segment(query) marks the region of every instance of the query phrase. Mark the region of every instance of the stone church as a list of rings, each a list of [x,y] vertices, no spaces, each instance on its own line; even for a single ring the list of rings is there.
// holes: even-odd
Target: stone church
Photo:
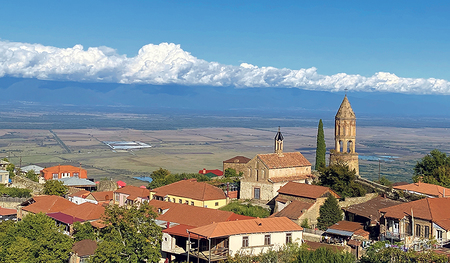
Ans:
[[[247,163],[243,178],[241,179],[240,194],[240,199],[249,199],[260,200],[266,202],[270,201],[277,195],[277,191],[288,182],[293,182],[306,183],[312,178],[311,171],[311,163],[299,152],[283,152],[283,136],[279,128],[274,140],[274,153],[266,154],[258,154]]]
[[[330,151],[330,164],[335,164],[339,163],[348,165],[350,170],[355,170],[357,175],[359,176],[359,171],[358,154],[355,150],[356,138],[356,119],[355,115],[346,94],[335,117],[335,149]]]

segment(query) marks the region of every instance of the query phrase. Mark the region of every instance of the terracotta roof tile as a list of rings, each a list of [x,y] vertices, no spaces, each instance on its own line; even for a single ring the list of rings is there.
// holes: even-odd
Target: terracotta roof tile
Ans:
[[[405,190],[420,193],[431,196],[440,197],[441,197],[445,195],[450,196],[450,189],[437,185],[419,182],[418,183],[414,183],[405,185],[395,186],[392,188],[400,190]]]
[[[81,257],[86,256],[92,255],[94,254],[97,247],[97,243],[95,241],[87,239],[86,239],[74,243],[73,248],[72,246],[72,251]]]
[[[187,237],[189,237],[187,230],[197,228],[195,227],[181,224],[173,227],[172,227],[162,230],[163,233],[166,233],[172,235]],[[191,234],[190,237],[192,239],[197,239],[200,237],[194,234]]]
[[[354,205],[344,208],[342,209],[353,214],[367,218],[375,220],[379,220],[380,215],[378,211],[381,209],[389,207],[400,204],[402,203],[398,201],[396,201],[379,196],[366,202]]]
[[[213,200],[226,199],[225,193],[219,188],[203,182],[197,182],[196,179],[191,179],[187,180],[183,180],[151,190],[155,195],[163,197],[167,195],[171,195],[189,198],[202,201]]]
[[[46,213],[59,212],[66,209],[77,206],[75,203],[73,203],[62,197],[53,195],[44,195],[40,196],[36,196],[32,198],[35,202],[29,205],[22,208],[22,210],[37,214],[37,213],[41,212]]]
[[[287,153],[283,153],[283,155],[279,155],[275,153],[267,154],[258,154],[257,157],[270,169],[297,167],[311,166],[311,163],[299,152],[285,152]]]
[[[116,193],[121,193],[129,195],[131,195],[145,199],[148,199],[150,195],[150,191],[147,189],[142,188],[128,185],[114,191]]]
[[[81,168],[82,167],[77,167],[70,165],[57,165],[59,166],[47,167],[49,168],[45,168],[40,172],[45,176],[43,177],[47,180],[53,179],[53,173],[59,173],[57,174],[64,173],[70,173],[70,176],[73,176],[73,173],[79,173],[79,178],[83,178],[86,179],[87,177],[87,172],[86,170]]]
[[[337,198],[339,198],[339,195],[338,195],[333,191],[330,188],[322,186],[305,184],[305,183],[288,182],[287,184],[282,187],[278,190],[278,193],[288,195],[299,197],[304,197],[312,199],[316,199],[320,197],[323,197],[326,193],[330,193],[332,194]]]
[[[189,230],[189,232],[208,238],[212,238],[235,235],[242,234],[261,233],[276,232],[280,232],[301,231],[304,229],[289,219],[285,217],[274,217],[272,218],[258,218],[254,219],[233,221],[225,222],[219,222]]]
[[[161,209],[164,212],[158,215],[157,220],[193,226],[196,227],[202,226],[210,224],[214,222],[219,222],[250,219],[254,217],[238,215],[228,211],[223,211],[215,209],[206,208],[168,202],[156,200],[152,200],[148,203],[157,209]]]
[[[69,196],[76,197],[86,198],[91,192],[86,190],[81,190],[79,191],[78,191],[74,193],[69,195]]]
[[[0,214],[1,216],[12,215],[17,214],[17,210],[16,209],[12,209],[4,208],[0,207]]]
[[[113,199],[113,191],[103,191],[101,192],[94,192],[90,193],[95,200],[99,202],[105,201],[109,201]]]
[[[249,162],[252,159],[242,156],[238,156],[234,157],[230,159],[223,161],[223,163],[241,163],[245,164]]]
[[[95,204],[87,202],[86,202],[79,205],[74,206],[61,211],[62,212],[68,215],[69,215],[80,218],[86,221],[96,220],[101,218],[105,210],[105,207],[100,204]]]
[[[357,222],[345,221],[340,221],[336,223],[329,227],[329,229],[341,230],[343,231],[354,232],[361,229],[363,230],[363,225]]]
[[[294,200],[283,209],[277,213],[273,214],[273,217],[286,217],[292,220],[296,220],[307,210],[313,205],[313,203],[309,203],[296,200]]]

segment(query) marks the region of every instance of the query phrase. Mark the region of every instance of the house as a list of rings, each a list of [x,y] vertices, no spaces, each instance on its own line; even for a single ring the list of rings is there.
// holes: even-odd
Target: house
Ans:
[[[17,220],[17,211],[16,209],[12,209],[4,208],[0,207],[0,222],[4,221],[13,220]]]
[[[73,231],[73,224],[76,222],[91,222],[95,221],[100,220],[104,213],[105,209],[103,205],[86,202],[79,205],[69,207],[58,212],[52,213],[47,213],[47,215],[56,221],[57,225],[62,225],[66,234],[72,235]]]
[[[380,221],[380,215],[379,210],[385,208],[400,204],[401,202],[379,196],[375,198],[363,203],[357,204],[342,208],[345,213],[345,220],[360,223],[364,226],[364,230],[369,231],[371,239],[375,239],[379,237]]]
[[[70,177],[75,177],[80,178],[87,179],[87,171],[84,169],[70,165],[60,165],[56,166],[45,168],[40,171],[40,179],[43,179],[44,181],[49,180],[65,178]]]
[[[83,189],[90,191],[92,191],[96,189],[97,185],[93,182],[89,180],[76,177],[64,177],[66,178],[57,179],[55,179],[63,183],[64,185],[69,187],[69,190],[75,188],[76,190]]]
[[[443,245],[450,243],[450,198],[426,198],[385,208],[379,210],[381,217],[380,236],[381,240],[388,240],[404,242],[406,246],[419,246],[423,240],[428,240],[434,238],[438,241],[438,244]]]
[[[215,261],[225,260],[229,256],[233,257],[238,254],[246,254],[257,255],[272,250],[277,250],[290,243],[296,243],[301,244],[303,228],[299,226],[286,217],[277,217],[275,218],[261,218],[223,222],[218,222],[208,225],[188,230],[189,235],[188,239],[191,239],[191,235],[198,238],[198,242],[197,246],[191,246],[188,252],[188,257],[200,258],[204,260]]]
[[[5,170],[6,170],[6,167],[11,163],[8,161],[6,161],[2,159],[0,159],[0,169]]]
[[[393,186],[394,189],[401,190],[409,193],[421,195],[432,198],[450,196],[450,189],[438,185],[425,183],[419,181],[419,182],[410,184]]]
[[[219,188],[204,182],[198,182],[195,178],[193,179],[183,180],[167,185],[150,190],[150,198],[153,199],[170,202],[195,206],[217,209],[227,204],[227,199],[225,193]]]
[[[363,225],[357,222],[343,221],[339,221],[328,228],[325,232],[325,239],[327,243],[338,244],[342,246],[347,246],[348,250],[358,258],[362,257],[361,256],[362,245],[369,240],[369,233],[363,229]]]
[[[56,212],[52,213],[47,213],[46,215],[53,219],[56,223],[57,226],[62,226],[64,231],[63,233],[67,235],[71,235],[73,232],[73,227],[72,227],[75,222],[84,222],[84,220],[80,218],[76,217],[60,212]]]
[[[68,208],[73,207],[78,205],[62,197],[53,195],[41,195],[39,196],[35,196],[22,203],[18,207],[18,211],[17,216],[20,220],[29,213],[37,214],[41,212],[46,214],[49,213],[60,212]]]
[[[21,167],[20,170],[21,173],[24,174],[28,173],[30,171],[34,171],[35,174],[40,174],[40,171],[44,169],[45,168],[40,166],[34,165],[29,165],[27,166]]]
[[[90,257],[90,256],[94,255],[95,251],[97,248],[97,243],[94,241],[89,239],[85,239],[74,243],[69,261],[69,263],[79,263],[90,262],[88,261]]]
[[[211,178],[213,177],[222,176],[223,176],[223,172],[222,171],[217,169],[211,170],[207,170],[204,168],[203,170],[199,170],[199,174],[202,174],[207,176]]]
[[[340,198],[337,194],[328,187],[293,182],[289,182],[279,189],[277,197],[275,199],[275,213],[270,217],[287,217],[299,225],[303,223],[306,219],[311,228],[315,228],[319,214],[320,207],[330,195]]]
[[[68,200],[76,204],[81,204],[85,202],[87,202],[86,197],[92,192],[85,190],[81,190],[67,196],[67,198]]]
[[[132,205],[136,203],[149,202],[150,192],[148,189],[132,186],[128,185],[130,186],[125,186],[114,191],[114,203],[120,206],[128,205]]]
[[[187,255],[186,250],[188,238],[187,230],[202,226],[211,224],[215,222],[224,222],[228,221],[254,219],[252,217],[234,214],[233,212],[187,205],[169,202],[161,201],[153,199],[148,203],[154,207],[158,215],[156,219],[156,223],[163,228],[162,247],[161,245],[163,259],[167,259],[171,261],[175,260],[180,262],[185,261]],[[197,241],[193,240],[192,241],[195,245]]]
[[[9,182],[9,172],[5,170],[1,170],[0,168],[0,184],[8,184]]]
[[[311,163],[299,152],[283,152],[283,137],[279,129],[275,137],[275,153],[267,154],[258,154],[247,163],[243,178],[241,180],[240,195],[240,199],[251,199],[260,200],[266,202],[271,201],[277,194],[278,189],[287,183],[292,181],[294,182],[305,183],[312,177],[311,172]]]
[[[92,192],[86,196],[86,200],[95,204],[110,204],[113,200],[114,192],[112,191],[103,191],[101,192]]]
[[[223,171],[225,172],[226,169],[230,168],[235,170],[238,175],[241,171],[243,173],[245,172],[247,163],[252,159],[242,156],[236,156],[232,158],[224,161],[223,162]]]

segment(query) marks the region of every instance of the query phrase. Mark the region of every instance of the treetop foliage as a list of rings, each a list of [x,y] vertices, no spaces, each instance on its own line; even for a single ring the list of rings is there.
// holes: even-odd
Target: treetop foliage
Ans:
[[[356,173],[354,170],[350,171],[347,165],[341,164],[337,164],[335,165],[331,165],[327,167],[321,168],[319,171],[320,175],[319,180],[319,185],[325,186],[330,188],[342,197],[357,197],[366,195],[366,190],[359,184],[355,182],[356,177]]]
[[[434,184],[446,187],[450,187],[450,157],[444,153],[436,149],[435,149],[418,161],[414,168],[414,172],[413,181],[416,182],[420,181],[426,183]]]
[[[25,198],[31,197],[31,190],[29,189],[13,187],[6,187],[2,185],[0,185],[0,195],[5,195],[10,197],[14,197]]]
[[[63,196],[67,194],[68,192],[68,187],[64,185],[64,183],[60,181],[56,180],[47,180],[44,185],[44,194],[49,195],[54,195]]]
[[[157,188],[166,185],[182,180],[187,179],[196,178],[198,182],[208,181],[211,179],[210,178],[204,175],[196,173],[187,173],[175,174],[169,173],[171,172],[165,169],[161,168],[160,169],[153,171],[151,175],[149,176],[151,177],[153,181],[149,183],[148,188],[151,189]]]
[[[325,167],[326,163],[326,146],[324,134],[322,118],[319,121],[317,137],[316,157],[315,164],[315,168],[317,171],[320,167],[321,168]]]
[[[225,211],[230,211],[236,214],[255,217],[264,218],[270,216],[270,211],[262,207],[258,206],[254,206],[250,204],[243,204],[237,201],[233,201],[235,202],[232,202],[227,205],[220,208],[218,209]]]
[[[329,195],[329,196],[322,205],[319,210],[319,216],[317,220],[318,220],[317,227],[322,230],[325,230],[330,226],[342,220],[343,220],[343,212],[339,206],[337,199],[332,195]]]

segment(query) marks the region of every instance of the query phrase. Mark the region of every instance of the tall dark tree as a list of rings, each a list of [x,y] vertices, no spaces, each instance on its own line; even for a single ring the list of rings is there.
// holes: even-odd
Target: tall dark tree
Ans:
[[[330,195],[325,201],[323,205],[320,207],[318,220],[317,227],[322,230],[326,230],[328,227],[342,220],[343,218],[343,212],[339,206],[338,203],[337,199],[332,195]]]
[[[317,169],[325,167],[326,163],[326,147],[324,135],[323,124],[322,119],[320,119],[319,122],[317,136],[316,161],[315,164],[316,171]]]

